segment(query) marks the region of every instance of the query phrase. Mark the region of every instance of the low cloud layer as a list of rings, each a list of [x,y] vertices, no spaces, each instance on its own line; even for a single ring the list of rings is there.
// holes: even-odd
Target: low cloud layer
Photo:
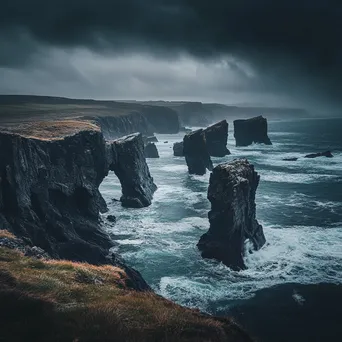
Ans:
[[[148,97],[153,98],[206,98],[228,103],[234,98],[239,102],[250,97],[252,102],[259,101],[285,101],[292,99],[293,103],[309,103],[316,105],[316,100],[327,106],[341,106],[340,94],[342,89],[342,5],[340,1],[308,0],[229,0],[158,0],[134,0],[116,1],[96,0],[80,1],[13,0],[3,5],[0,12],[0,60],[0,92],[28,92],[30,81],[33,92],[47,91],[45,82],[51,82],[50,94],[65,95],[62,89],[70,88],[70,96],[120,98]]]

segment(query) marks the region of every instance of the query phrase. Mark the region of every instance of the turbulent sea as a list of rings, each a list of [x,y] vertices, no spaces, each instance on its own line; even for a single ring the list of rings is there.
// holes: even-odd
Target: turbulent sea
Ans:
[[[248,255],[245,259],[248,269],[240,272],[235,272],[215,261],[202,259],[196,245],[201,235],[206,232],[209,226],[207,215],[211,205],[206,197],[209,176],[189,176],[184,158],[173,156],[172,143],[182,140],[184,134],[170,135],[157,135],[160,159],[147,159],[150,171],[158,187],[152,206],[142,209],[126,209],[111,199],[119,199],[121,194],[120,182],[112,172],[103,182],[100,189],[108,205],[110,211],[103,216],[106,228],[117,242],[115,249],[128,264],[139,270],[156,292],[180,304],[214,314],[222,314],[232,306],[248,300],[259,290],[286,283],[310,284],[321,283],[342,283],[342,119],[305,119],[293,121],[269,121],[269,134],[273,146],[255,145],[244,148],[236,148],[232,130],[232,122],[228,119],[230,127],[228,145],[232,155],[221,158],[212,158],[215,165],[239,158],[246,158],[253,163],[261,178],[256,200],[258,221],[263,225],[267,243],[260,251]],[[307,153],[331,150],[335,158],[302,159]],[[105,221],[109,213],[118,217],[115,225]],[[287,157],[300,157],[296,162],[282,161]]]

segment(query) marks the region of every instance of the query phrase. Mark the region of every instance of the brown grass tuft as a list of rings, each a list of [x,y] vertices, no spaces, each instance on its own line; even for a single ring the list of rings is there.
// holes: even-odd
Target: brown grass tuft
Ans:
[[[77,133],[83,130],[100,131],[100,128],[94,123],[89,121],[73,120],[60,120],[58,121],[43,121],[33,122],[29,124],[25,124],[17,128],[11,129],[11,132],[18,134],[25,137],[30,138],[42,140],[58,140],[63,138]]]
[[[0,238],[16,239],[16,237],[11,233],[9,231],[0,229]]]

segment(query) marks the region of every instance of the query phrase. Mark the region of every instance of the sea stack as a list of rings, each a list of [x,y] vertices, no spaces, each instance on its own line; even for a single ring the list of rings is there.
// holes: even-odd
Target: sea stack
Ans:
[[[267,119],[262,117],[263,116],[260,116],[249,119],[243,120],[234,120],[234,136],[236,140],[236,146],[246,146],[250,145],[254,143],[262,143],[268,145],[272,145],[272,144],[268,136],[268,130]]]
[[[208,151],[210,156],[218,157],[222,157],[231,153],[227,148],[228,132],[228,124],[226,120],[223,120],[210,126],[204,130],[207,146]]]
[[[212,163],[207,147],[204,130],[200,129],[189,133],[184,136],[183,143],[183,148],[184,154],[188,168],[190,174],[205,175],[207,168],[210,172],[213,167]]]
[[[227,266],[235,270],[245,269],[245,265],[243,259],[245,246],[243,245],[247,239],[251,242],[255,250],[260,249],[265,243],[265,239],[262,227],[256,219],[256,211],[255,196],[260,177],[254,169],[254,166],[245,159],[242,159],[218,165],[213,169],[210,179],[208,190],[208,198],[211,203],[211,209],[208,214],[210,225],[208,232],[203,235],[197,245],[204,258],[216,259],[223,262]]]
[[[148,158],[159,158],[159,155],[158,150],[155,144],[150,142],[149,144],[148,142],[146,146],[145,144],[145,157]]]
[[[140,208],[145,207],[150,205],[152,201],[153,195],[157,188],[153,181],[145,158],[144,145],[141,133],[136,133],[116,140],[109,147],[115,156],[112,164],[108,167],[113,170],[120,181],[122,188],[122,196],[120,200],[124,207]]]
[[[183,157],[184,155],[183,146],[183,142],[176,142],[175,144],[174,142],[173,148],[174,156],[178,156]]]

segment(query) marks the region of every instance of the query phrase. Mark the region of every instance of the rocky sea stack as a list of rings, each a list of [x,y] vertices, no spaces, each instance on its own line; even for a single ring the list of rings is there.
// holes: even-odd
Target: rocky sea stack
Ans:
[[[213,167],[212,163],[207,147],[204,130],[200,129],[186,134],[183,140],[183,150],[186,161],[188,168],[190,174],[205,175],[207,168],[210,172]]]
[[[112,169],[120,181],[122,189],[122,196],[120,200],[124,207],[140,208],[145,207],[150,205],[152,201],[153,195],[157,188],[150,174],[148,166],[145,159],[145,155],[143,139],[141,133],[137,133],[115,140],[112,144],[106,145],[110,152],[109,155],[114,157],[109,166],[111,171]]]
[[[234,136],[236,140],[236,146],[246,146],[250,145],[254,143],[262,143],[268,145],[272,145],[272,144],[268,136],[268,130],[267,119],[262,117],[263,116],[260,116],[245,120],[234,120]]]
[[[145,154],[146,158],[159,158],[159,155],[158,150],[155,144],[153,143],[147,143],[147,145],[145,145]]]
[[[176,142],[175,144],[174,142],[173,148],[174,156],[178,156],[182,157],[184,156],[183,143],[184,142]]]
[[[265,243],[265,239],[262,227],[256,219],[256,213],[255,196],[259,181],[259,175],[254,171],[254,166],[244,159],[239,160],[235,160],[229,163],[221,164],[214,168],[210,177],[210,181],[208,191],[208,198],[211,203],[211,209],[208,214],[210,225],[208,232],[201,236],[198,247],[202,253],[202,257],[216,259],[235,270],[240,270],[246,268],[243,259],[245,247],[245,241],[248,240],[252,243],[254,249],[258,251]]]
[[[208,151],[210,156],[218,157],[222,157],[231,153],[227,148],[228,132],[228,124],[226,120],[223,120],[210,126],[204,130],[206,141]]]

